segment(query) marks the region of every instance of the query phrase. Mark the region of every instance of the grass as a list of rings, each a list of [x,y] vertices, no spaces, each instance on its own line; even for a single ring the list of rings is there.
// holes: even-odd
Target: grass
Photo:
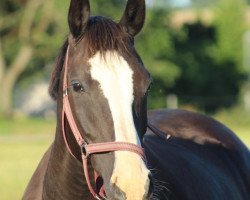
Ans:
[[[55,124],[56,124],[55,120],[48,120],[37,118],[19,118],[21,119],[11,120],[4,120],[0,119],[0,135],[21,135],[26,134],[24,135],[35,134],[41,135],[48,134],[53,134],[55,131]]]
[[[28,183],[42,156],[53,140],[53,136],[55,131],[55,121],[51,119],[51,121],[39,119],[19,119],[21,120],[7,121],[1,120],[0,123],[0,183],[1,187],[0,188],[0,200],[16,200],[21,199],[23,193]]]
[[[237,107],[229,110],[222,110],[220,111],[216,114],[213,117],[224,124],[232,130],[249,148],[250,146],[250,113],[245,112],[244,109],[240,108],[241,107]]]
[[[1,187],[0,188],[1,200],[16,200],[20,199],[31,176],[33,172],[37,166],[43,154],[50,144],[51,138],[50,136],[36,137],[31,138],[23,136],[15,138],[13,137],[3,139],[2,137],[0,140],[0,172],[1,170],[0,179],[0,183]]]
[[[55,120],[33,119],[20,119],[11,121],[5,120],[0,120],[0,192],[0,200],[16,200],[20,199],[28,183],[42,156],[53,140],[55,129]],[[250,115],[239,109],[234,109],[230,110],[223,110],[217,113],[214,117],[229,127],[250,147]]]

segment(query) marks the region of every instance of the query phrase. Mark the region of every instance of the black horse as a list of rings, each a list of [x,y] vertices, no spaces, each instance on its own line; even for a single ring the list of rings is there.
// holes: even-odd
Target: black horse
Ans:
[[[250,154],[247,148],[228,128],[211,118],[191,112],[178,110],[158,110],[147,113],[146,105],[148,89],[151,83],[151,78],[134,47],[134,37],[139,33],[143,26],[145,17],[145,0],[129,0],[122,18],[118,23],[100,16],[90,17],[90,8],[88,0],[71,0],[68,18],[70,33],[58,56],[52,76],[49,90],[51,95],[57,102],[58,109],[57,128],[54,142],[45,154],[26,189],[23,199],[28,200],[46,199],[67,200],[93,199],[84,178],[81,155],[84,154],[79,147],[72,133],[72,128],[63,111],[64,107],[63,98],[68,97],[76,125],[85,141],[89,144],[104,142],[124,142],[144,147],[146,160],[132,151],[115,151],[93,154],[89,158],[91,162],[88,170],[95,171],[99,176],[97,181],[91,179],[92,184],[97,184],[96,192],[106,194],[96,198],[127,200],[156,199],[187,200],[250,200]],[[64,72],[66,76],[67,87],[64,91]],[[146,129],[150,122],[150,129]]]

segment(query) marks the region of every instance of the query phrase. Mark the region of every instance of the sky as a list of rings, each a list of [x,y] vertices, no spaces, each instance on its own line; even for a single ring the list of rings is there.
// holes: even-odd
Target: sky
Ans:
[[[174,7],[185,7],[190,6],[191,2],[191,0],[168,0],[169,3],[167,3]],[[166,0],[148,0],[146,1],[149,6],[163,5],[166,4]]]
[[[190,6],[191,2],[190,0],[171,0],[171,4],[175,7],[185,7]]]

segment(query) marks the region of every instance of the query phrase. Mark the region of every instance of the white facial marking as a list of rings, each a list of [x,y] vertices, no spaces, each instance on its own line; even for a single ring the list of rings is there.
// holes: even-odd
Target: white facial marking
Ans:
[[[120,56],[117,52],[113,52],[107,51],[103,58],[98,51],[89,61],[91,67],[90,72],[93,79],[99,82],[101,90],[108,101],[112,116],[114,125],[115,137],[115,141],[123,142],[127,142],[140,145],[140,143],[134,123],[132,111],[132,104],[134,99],[133,90],[133,72],[124,58]],[[123,151],[115,152],[115,161],[113,173],[111,179],[111,183],[117,186],[126,193],[126,198],[129,200],[141,200],[147,192],[149,185],[148,176],[149,172],[140,156],[134,153]]]
[[[116,141],[123,141],[132,143],[136,144],[140,144],[136,131],[133,120],[132,109],[132,104],[134,99],[133,92],[133,72],[126,61],[120,56],[114,52],[107,52],[104,58],[98,53],[92,58],[88,61],[91,65],[91,74],[92,78],[100,83],[101,90],[108,101],[112,115],[114,124],[115,133],[115,137]]]

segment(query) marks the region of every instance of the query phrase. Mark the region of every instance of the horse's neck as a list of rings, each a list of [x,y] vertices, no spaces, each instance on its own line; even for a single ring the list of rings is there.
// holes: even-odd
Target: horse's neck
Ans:
[[[50,199],[91,199],[91,196],[89,194],[88,189],[85,182],[83,171],[81,163],[71,156],[68,151],[64,143],[62,135],[60,125],[57,131],[53,147],[51,151],[51,155],[49,161],[47,170],[44,181],[43,196],[43,200]]]

